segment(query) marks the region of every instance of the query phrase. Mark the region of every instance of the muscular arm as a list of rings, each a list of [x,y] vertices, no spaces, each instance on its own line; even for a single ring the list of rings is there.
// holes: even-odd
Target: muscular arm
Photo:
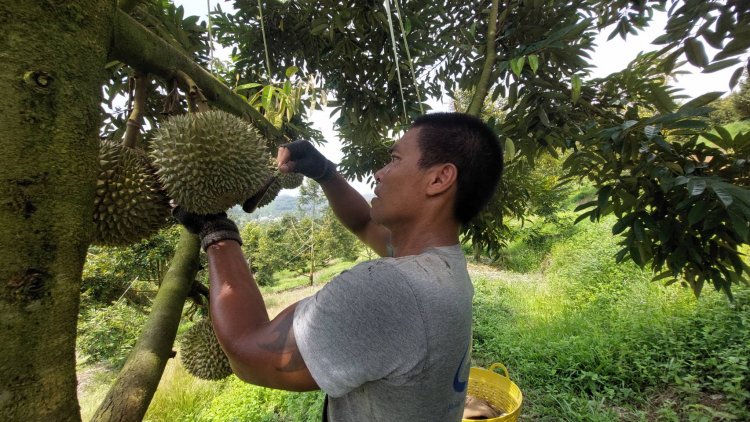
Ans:
[[[338,173],[334,171],[332,177],[326,179],[321,185],[334,213],[343,224],[361,240],[381,256],[389,255],[387,246],[390,238],[390,233],[386,228],[372,221],[370,215],[370,206],[364,198]],[[278,149],[277,162],[280,172],[285,173],[294,172],[297,163],[291,160],[291,151],[283,146]],[[312,156],[317,156],[320,161],[325,159],[313,148],[308,146],[315,152]]]
[[[386,228],[372,221],[370,214],[370,206],[361,194],[354,189],[340,174],[336,173],[333,178],[321,184],[323,190],[335,215],[342,223],[346,227],[361,240],[381,256],[389,255],[387,247],[390,234]]]
[[[270,321],[259,289],[242,254],[240,245],[236,242],[229,240],[215,243],[207,248],[210,285],[210,309],[212,321],[217,338],[225,352],[236,375],[244,381],[263,386],[294,391],[305,391],[319,389],[307,368],[295,341],[293,326],[293,320],[296,303],[288,307],[275,318]]]

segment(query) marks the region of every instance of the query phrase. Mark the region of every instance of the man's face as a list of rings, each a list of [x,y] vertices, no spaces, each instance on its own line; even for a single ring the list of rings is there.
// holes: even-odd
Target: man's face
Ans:
[[[420,168],[418,163],[421,157],[421,153],[418,143],[419,127],[408,130],[400,140],[396,142],[391,151],[391,161],[375,173],[376,186],[374,190],[376,196],[372,201],[371,217],[374,221],[387,227],[399,222],[407,222],[419,214],[421,201],[425,199],[425,190],[427,179],[427,172]]]

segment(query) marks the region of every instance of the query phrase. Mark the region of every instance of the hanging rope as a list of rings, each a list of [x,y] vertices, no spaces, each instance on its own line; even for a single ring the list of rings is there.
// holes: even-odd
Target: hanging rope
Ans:
[[[405,30],[402,17],[402,13],[399,4],[399,0],[394,0],[396,8],[400,28],[408,62],[418,101],[421,114],[424,114],[424,111],[421,97],[414,70],[413,62],[411,57]]]
[[[212,31],[212,27],[210,13],[211,15],[211,9],[210,0],[206,0],[207,8],[207,20],[209,44],[210,61],[209,62],[209,69],[214,76],[216,76],[215,68],[214,63],[214,52]]]
[[[390,33],[390,36],[392,44],[397,75],[398,79],[400,93],[402,105],[405,121],[408,122],[408,116],[406,108],[406,103],[404,98],[403,89],[399,66],[399,62],[397,50],[397,46],[394,31],[391,14],[390,5],[390,0],[385,0],[385,5],[388,21]]]
[[[258,6],[261,26],[263,42],[264,46],[265,58],[269,84],[271,80],[271,72],[270,63],[266,38],[264,23],[262,9],[261,0],[258,0]]]

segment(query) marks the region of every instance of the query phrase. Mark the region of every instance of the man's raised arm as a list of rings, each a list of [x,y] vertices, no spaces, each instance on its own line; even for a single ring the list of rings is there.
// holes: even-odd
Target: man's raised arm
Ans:
[[[387,256],[390,233],[386,228],[374,222],[370,215],[370,206],[361,194],[354,189],[335,169],[335,165],[324,157],[309,141],[296,141],[291,143],[280,146],[277,157],[277,163],[282,173],[294,172],[302,174],[315,180],[320,184],[334,213],[344,226],[381,256]]]

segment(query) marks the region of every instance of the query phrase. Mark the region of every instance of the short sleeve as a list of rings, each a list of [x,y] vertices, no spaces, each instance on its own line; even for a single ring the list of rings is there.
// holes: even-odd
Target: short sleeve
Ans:
[[[386,378],[395,383],[403,383],[413,373],[420,370],[426,359],[426,335],[422,313],[414,294],[404,274],[389,263],[381,261],[374,261],[360,264],[336,277],[313,296],[300,301],[296,308],[294,319],[294,332],[297,344],[311,374],[321,389],[333,397],[340,397],[368,382]]]

